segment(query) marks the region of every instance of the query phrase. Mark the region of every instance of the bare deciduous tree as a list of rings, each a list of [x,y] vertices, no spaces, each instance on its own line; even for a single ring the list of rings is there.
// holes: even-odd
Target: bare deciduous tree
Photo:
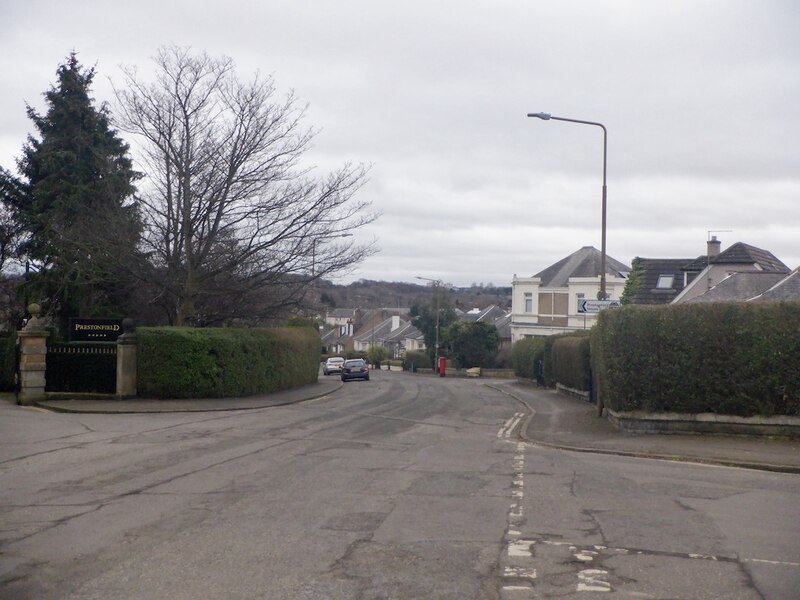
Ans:
[[[208,324],[233,319],[264,320],[301,305],[309,285],[316,279],[344,272],[375,251],[374,244],[358,245],[349,233],[376,220],[368,202],[355,199],[355,194],[367,179],[365,167],[346,164],[335,172],[321,178],[299,164],[315,134],[301,124],[304,112],[292,94],[278,100],[272,77],[256,76],[246,84],[237,78],[232,60],[192,54],[186,48],[162,47],[155,59],[157,73],[152,83],[142,81],[135,68],[125,69],[126,87],[116,89],[118,126],[143,140],[140,150],[149,185],[140,198],[147,233],[145,241],[152,267],[149,279],[157,285],[159,299],[174,324]]]

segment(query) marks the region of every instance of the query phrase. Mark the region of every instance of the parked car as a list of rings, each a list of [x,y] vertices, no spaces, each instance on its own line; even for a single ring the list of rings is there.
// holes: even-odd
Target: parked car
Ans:
[[[369,374],[369,367],[366,361],[362,359],[353,359],[345,361],[345,362],[341,369],[341,379],[343,382],[352,379],[363,379],[368,381],[370,379]]]
[[[323,374],[327,376],[334,373],[342,373],[342,366],[345,362],[345,359],[341,357],[329,357],[323,367]]]

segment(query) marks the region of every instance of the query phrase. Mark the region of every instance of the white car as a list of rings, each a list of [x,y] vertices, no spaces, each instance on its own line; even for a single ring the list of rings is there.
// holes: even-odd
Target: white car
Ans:
[[[323,366],[323,375],[329,375],[335,373],[341,373],[342,367],[345,361],[345,359],[341,357],[332,357],[327,359],[327,360]]]

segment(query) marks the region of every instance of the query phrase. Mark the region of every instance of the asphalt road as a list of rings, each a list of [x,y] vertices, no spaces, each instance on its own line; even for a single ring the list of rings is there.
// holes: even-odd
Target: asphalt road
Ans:
[[[520,443],[515,436],[523,408],[508,396],[478,381],[375,372],[370,382],[351,382],[330,396],[289,406],[223,413],[105,415],[48,413],[0,404],[0,598],[20,600],[79,599],[433,599],[561,597],[700,598],[798,598],[800,576],[800,476],[569,452]]]

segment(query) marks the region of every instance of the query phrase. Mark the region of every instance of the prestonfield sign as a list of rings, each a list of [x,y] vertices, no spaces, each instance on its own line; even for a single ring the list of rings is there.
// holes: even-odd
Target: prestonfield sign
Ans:
[[[123,333],[122,323],[122,319],[104,319],[72,318],[69,322],[69,341],[76,342],[115,342],[119,336]]]

